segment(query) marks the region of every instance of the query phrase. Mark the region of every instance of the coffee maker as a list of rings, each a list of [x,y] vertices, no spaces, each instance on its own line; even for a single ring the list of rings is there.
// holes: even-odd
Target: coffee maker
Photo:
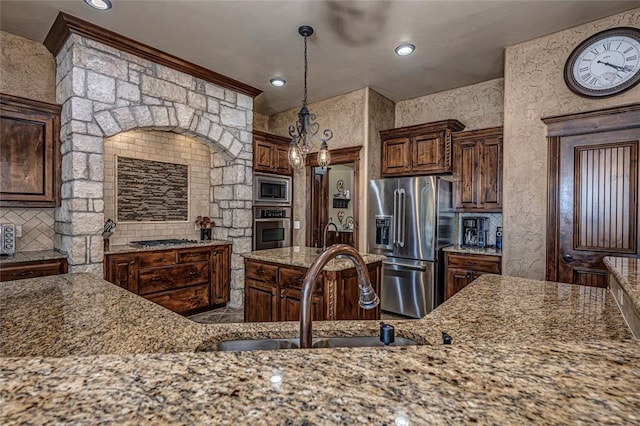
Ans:
[[[461,245],[464,247],[475,247],[482,248],[487,246],[487,236],[489,228],[489,219],[486,217],[463,217],[461,220],[461,228],[462,232],[461,237]]]

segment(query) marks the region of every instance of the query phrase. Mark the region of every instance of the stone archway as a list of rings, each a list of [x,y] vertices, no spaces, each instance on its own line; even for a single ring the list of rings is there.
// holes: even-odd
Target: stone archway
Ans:
[[[243,266],[239,254],[251,250],[252,138],[253,101],[251,97],[149,61],[72,33],[57,55],[57,101],[63,105],[61,120],[62,182],[62,201],[55,213],[55,247],[67,253],[71,272],[90,272],[102,277],[103,244],[100,232],[104,223],[103,176],[103,138],[134,129],[152,129],[184,133],[212,147],[211,191],[210,216],[218,218],[220,226],[216,227],[214,238],[231,240],[233,244],[232,267],[232,305],[240,305],[242,300]]]

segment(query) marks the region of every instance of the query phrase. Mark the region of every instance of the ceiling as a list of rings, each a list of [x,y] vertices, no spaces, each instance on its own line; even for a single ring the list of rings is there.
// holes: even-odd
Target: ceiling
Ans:
[[[255,99],[255,110],[268,115],[299,106],[302,96],[303,64],[303,40],[296,30],[302,24],[314,26],[315,33],[309,40],[309,103],[369,86],[395,102],[501,77],[503,73],[503,49],[508,46],[640,6],[640,1],[532,1],[522,0],[480,1],[384,1],[298,0],[274,1],[112,0],[114,8],[106,12],[94,11],[81,0],[66,1],[50,0],[0,0],[0,29],[37,41],[43,41],[57,14],[61,10],[265,91]],[[418,47],[412,56],[397,57],[393,50],[400,42],[413,42]],[[289,82],[282,89],[270,86],[269,79],[276,76],[283,77]]]

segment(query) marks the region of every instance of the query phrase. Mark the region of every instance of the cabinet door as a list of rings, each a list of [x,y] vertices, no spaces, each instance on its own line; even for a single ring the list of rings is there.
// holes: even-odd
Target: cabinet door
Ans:
[[[380,319],[380,305],[373,309],[367,310],[361,308],[358,303],[360,294],[357,273],[355,268],[341,271],[336,274],[337,278],[335,296],[335,320],[355,320],[359,319],[366,320],[375,320]],[[381,263],[368,265],[368,271],[374,290],[379,297],[380,294],[380,285]]]
[[[137,272],[135,255],[127,254],[121,255],[110,255],[106,257],[105,264],[105,280],[110,282],[137,294],[138,290],[136,271]]]
[[[244,322],[267,322],[278,321],[279,316],[278,307],[278,303],[279,295],[278,286],[248,279],[245,281]]]
[[[291,175],[292,171],[288,159],[288,146],[274,145],[274,155],[275,159],[274,163],[274,168],[273,172],[279,174],[287,175]]]
[[[411,171],[410,165],[411,149],[411,140],[407,137],[401,137],[384,140],[382,143],[382,174],[405,174]]]
[[[221,246],[214,248],[212,251],[211,266],[211,274],[212,278],[211,283],[211,303],[216,304],[227,303],[230,299],[230,246]]]
[[[274,168],[274,161],[275,157],[274,146],[272,143],[265,141],[261,139],[256,139],[254,142],[254,171],[258,171],[263,172],[272,173]]]
[[[413,137],[412,145],[412,171],[418,173],[432,173],[445,172],[444,165],[444,150],[442,134],[440,132],[436,132]]]
[[[474,209],[478,204],[478,173],[477,169],[478,165],[478,143],[474,142],[461,142],[454,145],[454,201],[456,209]]]
[[[280,290],[280,310],[279,321],[300,321],[301,303],[301,294],[300,290],[289,288],[284,288]],[[323,297],[315,294],[312,297],[312,317],[314,321],[323,320]]]
[[[452,268],[448,268],[447,273],[445,289],[445,300],[447,300],[465,287],[471,282],[475,279],[474,272],[463,269]]]
[[[502,138],[485,139],[480,148],[480,165],[479,170],[480,174],[479,185],[479,192],[480,196],[479,205],[484,209],[502,209],[502,161],[503,157],[502,150]]]

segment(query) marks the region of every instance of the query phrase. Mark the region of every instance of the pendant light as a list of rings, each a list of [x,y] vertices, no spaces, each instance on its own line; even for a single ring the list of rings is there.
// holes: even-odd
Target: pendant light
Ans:
[[[298,28],[298,32],[304,39],[304,94],[302,102],[302,106],[298,114],[298,119],[295,124],[289,126],[289,135],[292,137],[289,149],[288,156],[291,166],[297,169],[303,168],[305,164],[306,156],[310,149],[314,139],[320,142],[320,150],[318,154],[318,166],[325,167],[330,164],[330,155],[328,147],[328,141],[332,139],[334,133],[329,129],[322,130],[322,136],[318,136],[320,125],[316,121],[316,115],[310,112],[307,107],[307,76],[308,72],[307,49],[307,38],[312,35],[314,31],[311,26],[304,25]]]

